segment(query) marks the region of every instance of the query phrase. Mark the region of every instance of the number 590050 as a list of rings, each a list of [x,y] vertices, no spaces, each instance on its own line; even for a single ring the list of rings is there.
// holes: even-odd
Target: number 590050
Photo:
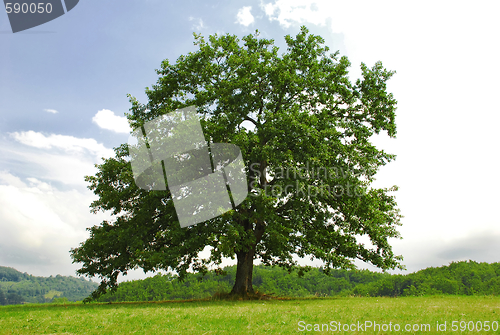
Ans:
[[[31,14],[38,13],[51,13],[52,11],[52,4],[50,3],[37,3],[39,4],[33,3],[30,4],[26,3],[6,3],[6,11],[8,14],[13,13],[33,13]]]

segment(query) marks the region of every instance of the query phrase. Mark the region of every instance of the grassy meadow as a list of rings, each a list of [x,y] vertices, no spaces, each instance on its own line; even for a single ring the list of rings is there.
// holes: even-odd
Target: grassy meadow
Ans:
[[[393,333],[426,334],[446,333],[474,334],[479,333],[500,334],[500,297],[482,296],[433,296],[431,297],[405,297],[393,298],[371,297],[366,298],[356,297],[277,300],[229,301],[207,301],[160,302],[154,303],[72,304],[61,305],[41,304],[6,306],[0,306],[0,334],[206,334],[281,334],[306,333],[385,334]],[[438,322],[441,326],[441,331],[437,330]],[[446,330],[443,328],[446,321]],[[480,325],[483,329],[478,331]]]

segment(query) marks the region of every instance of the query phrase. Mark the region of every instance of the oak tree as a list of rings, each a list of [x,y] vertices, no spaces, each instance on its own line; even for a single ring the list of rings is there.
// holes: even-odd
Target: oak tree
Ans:
[[[104,159],[95,176],[86,176],[89,187],[99,198],[90,205],[93,211],[112,211],[113,221],[105,221],[90,228],[90,237],[78,247],[71,250],[73,261],[82,264],[79,275],[100,276],[102,281],[94,297],[116,287],[118,274],[142,267],[143,271],[174,270],[182,277],[189,271],[206,271],[221,264],[223,257],[237,258],[237,270],[232,294],[247,294],[253,292],[252,281],[253,262],[257,259],[267,265],[278,265],[291,271],[298,268],[297,257],[310,257],[323,261],[325,271],[335,268],[353,268],[356,258],[384,269],[402,268],[402,257],[394,255],[388,239],[401,237],[397,230],[401,217],[392,191],[398,188],[373,188],[372,183],[380,167],[393,160],[395,156],[375,147],[372,136],[384,132],[391,137],[396,137],[395,111],[397,103],[392,94],[387,92],[386,83],[395,72],[386,70],[379,61],[372,68],[361,63],[361,77],[353,83],[348,77],[350,62],[345,56],[330,52],[323,39],[303,27],[295,37],[285,36],[287,48],[282,54],[272,40],[260,38],[258,32],[239,39],[232,35],[195,36],[196,51],[180,56],[174,64],[164,59],[158,72],[158,82],[146,91],[148,101],[144,104],[130,96],[132,106],[128,117],[131,127],[135,129],[160,116],[180,108],[195,106],[208,143],[235,143],[240,149],[245,163],[249,193],[245,201],[232,210],[205,222],[181,228],[169,190],[145,190],[137,187],[133,177],[127,144],[115,148],[115,157]],[[210,252],[205,258],[200,254],[208,245]]]

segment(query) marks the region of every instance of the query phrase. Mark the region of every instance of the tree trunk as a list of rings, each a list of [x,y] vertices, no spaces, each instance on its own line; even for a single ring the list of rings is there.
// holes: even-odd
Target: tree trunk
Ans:
[[[237,253],[237,267],[235,283],[232,289],[231,294],[240,295],[247,295],[250,293],[254,293],[252,282],[253,270],[253,266],[254,248],[252,248],[246,252]]]
[[[251,243],[245,251],[236,252],[237,260],[237,266],[235,283],[230,294],[235,295],[246,296],[254,293],[252,281],[253,279],[253,263],[256,247],[261,240],[265,230],[265,224],[261,221],[257,220],[255,229],[253,232],[255,239],[254,243]],[[241,222],[246,231],[252,230],[252,225],[248,219]]]

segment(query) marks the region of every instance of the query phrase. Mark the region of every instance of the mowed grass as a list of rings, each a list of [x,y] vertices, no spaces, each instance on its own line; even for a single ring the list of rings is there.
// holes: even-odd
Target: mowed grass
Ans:
[[[354,297],[281,300],[227,301],[202,301],[147,303],[41,305],[0,306],[0,334],[181,334],[286,334],[307,333],[380,334],[405,333],[410,334],[458,334],[500,334],[500,297],[448,296],[430,297],[378,298],[364,298]],[[442,324],[446,321],[447,331],[437,331],[437,323]],[[380,328],[366,328],[365,325],[370,322],[378,324]],[[452,331],[452,321],[457,321],[458,331]],[[490,331],[485,331],[485,321],[489,321]],[[336,330],[332,326],[332,321],[340,323]],[[461,325],[468,325],[469,329],[460,330]],[[399,324],[400,330],[395,332],[395,324]],[[431,326],[426,330],[420,330],[427,324]],[[483,331],[476,331],[479,325],[483,326]],[[405,325],[410,325],[410,331],[405,331]],[[320,331],[314,331],[315,324],[319,327]],[[362,329],[358,329],[358,321],[362,325]],[[343,329],[345,323],[350,329]]]

